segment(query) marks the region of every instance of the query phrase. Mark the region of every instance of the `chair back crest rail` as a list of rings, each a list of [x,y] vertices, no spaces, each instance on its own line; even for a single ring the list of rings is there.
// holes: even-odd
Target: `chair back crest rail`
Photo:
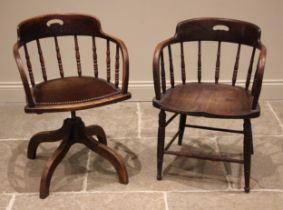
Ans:
[[[52,14],[32,18],[22,22],[18,26],[18,40],[13,49],[15,59],[18,66],[25,90],[27,101],[29,106],[34,106],[35,103],[32,96],[31,86],[32,88],[39,82],[35,80],[34,71],[28,46],[31,42],[35,41],[37,49],[39,62],[41,69],[42,81],[45,82],[49,80],[48,69],[45,63],[44,50],[41,44],[41,40],[45,38],[54,38],[54,50],[58,65],[58,72],[61,78],[65,78],[64,65],[62,58],[59,37],[66,36],[73,36],[74,42],[73,46],[77,72],[76,76],[80,77],[84,75],[84,70],[82,67],[81,53],[79,44],[81,35],[90,37],[92,43],[91,50],[92,54],[91,56],[93,64],[93,77],[101,79],[99,72],[105,71],[106,78],[104,78],[107,82],[113,84],[117,88],[121,89],[121,93],[127,93],[129,73],[129,62],[127,49],[124,43],[119,39],[107,34],[102,31],[100,22],[96,17],[74,14],[70,15]],[[105,57],[106,69],[100,69],[98,64],[97,39],[105,39]],[[20,55],[20,49],[22,46],[24,50],[24,55],[26,62],[26,68],[25,68]],[[111,69],[111,62],[114,62],[114,68]],[[120,80],[122,84],[118,84]],[[114,58],[110,59],[112,55]],[[112,74],[114,77],[110,78]],[[122,68],[120,71],[120,65]]]
[[[198,83],[202,83],[203,63],[203,54],[205,53],[202,49],[204,44],[208,41],[217,42],[215,61],[214,79],[214,83],[218,85],[221,72],[221,58],[228,55],[222,55],[222,45],[229,43],[235,44],[235,59],[232,71],[231,85],[235,87],[238,76],[239,64],[241,56],[241,49],[243,45],[250,48],[250,55],[248,67],[246,70],[245,86],[245,90],[251,93],[253,97],[252,107],[253,109],[257,106],[260,93],[265,64],[266,50],[265,46],[260,42],[261,32],[259,27],[251,23],[227,19],[215,18],[203,18],[201,19],[193,19],[184,21],[179,23],[176,28],[176,32],[174,36],[159,43],[155,49],[153,61],[153,75],[156,100],[160,100],[162,95],[169,89],[174,87],[176,84],[176,72],[180,71],[180,77],[181,84],[185,84],[188,79],[193,80],[196,78],[190,78],[186,75],[189,71],[186,68],[185,64],[186,59],[191,60],[185,56],[185,48],[184,44],[187,42],[196,42],[197,48],[196,56],[197,60],[195,69],[191,69],[191,71],[196,71],[197,77],[196,79]],[[172,49],[173,44],[176,48],[180,48],[179,58],[177,58],[180,66],[174,66],[173,57],[175,60],[177,56],[173,56]],[[166,75],[169,75],[168,78],[170,86],[166,88]],[[165,52],[168,56],[168,61],[166,67]],[[258,60],[255,61],[257,53],[258,50]],[[256,68],[253,67],[257,61]],[[251,81],[253,74],[254,76],[253,81]],[[167,70],[169,74],[165,74]],[[252,82],[252,87],[249,86]]]

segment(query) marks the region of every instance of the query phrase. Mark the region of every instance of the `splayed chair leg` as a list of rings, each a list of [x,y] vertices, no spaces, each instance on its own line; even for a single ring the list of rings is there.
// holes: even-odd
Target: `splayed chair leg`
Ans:
[[[90,125],[92,126],[87,126],[85,131],[88,136],[93,136],[93,135],[97,137],[98,141],[103,144],[107,145],[107,138],[103,128],[101,126],[97,125]]]
[[[27,153],[27,157],[30,159],[35,159],[36,157],[36,152],[39,145],[40,144],[44,142],[55,142],[61,140],[62,140],[64,134],[65,128],[63,124],[62,128],[58,129],[59,130],[41,132],[34,135],[30,140],[28,146]]]
[[[69,150],[72,144],[71,145],[69,141],[68,143],[68,139],[64,139],[60,145],[53,154],[48,160],[43,171],[41,179],[40,188],[40,198],[46,198],[49,194],[49,188],[51,180],[53,173],[57,166],[62,160],[65,156],[66,154]]]
[[[117,172],[119,178],[119,182],[123,184],[127,184],[129,182],[128,178],[128,174],[123,160],[121,156],[119,155],[113,150],[105,145],[100,143],[93,139],[89,137],[87,138],[88,137],[81,139],[81,142],[87,146],[90,149],[96,153],[100,155],[109,161],[113,165]]]
[[[59,146],[53,154],[48,160],[42,174],[40,186],[40,198],[46,198],[49,194],[49,190],[51,179],[55,169],[65,156],[69,150],[71,146],[75,143],[82,143],[92,150],[111,162],[117,172],[119,179],[120,183],[126,184],[129,182],[128,175],[124,162],[121,156],[119,155],[113,150],[106,145],[107,143],[106,136],[104,131],[101,126],[95,125],[85,127],[83,121],[72,112],[72,117],[65,120],[62,128],[58,130],[54,131],[45,132],[39,133],[34,136],[30,142],[28,150],[28,157],[33,158],[35,157],[37,147],[40,143],[45,142],[49,142],[56,141],[62,139],[64,139]],[[98,141],[91,136],[93,135],[97,136]]]

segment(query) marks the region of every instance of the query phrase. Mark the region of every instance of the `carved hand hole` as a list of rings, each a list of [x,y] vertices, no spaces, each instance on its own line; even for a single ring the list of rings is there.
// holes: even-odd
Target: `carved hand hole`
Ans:
[[[46,25],[49,27],[53,25],[58,24],[62,26],[64,24],[63,20],[59,19],[54,19],[47,21]]]
[[[214,27],[213,25],[213,30],[218,31],[229,31],[230,30],[228,26],[224,25],[215,25]]]

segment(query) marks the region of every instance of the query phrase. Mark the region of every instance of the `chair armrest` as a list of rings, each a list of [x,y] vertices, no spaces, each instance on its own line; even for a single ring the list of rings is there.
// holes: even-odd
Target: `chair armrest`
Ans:
[[[15,43],[13,47],[13,53],[16,63],[18,67],[18,68],[22,81],[25,92],[27,103],[29,107],[33,107],[35,103],[34,102],[31,92],[31,91],[26,74],[24,68],[24,66],[22,60],[20,56],[19,49],[21,47],[21,43],[19,41]]]
[[[267,51],[266,47],[262,44],[261,43],[260,50],[259,58],[255,75],[253,83],[252,92],[253,96],[254,96],[252,105],[252,109],[256,109],[258,102],[261,90],[263,77],[264,73],[264,71],[266,60],[266,55]]]
[[[163,48],[169,44],[174,41],[174,37],[170,38],[161,42],[156,46],[153,57],[153,80],[154,84],[155,96],[156,100],[160,100],[161,96],[160,83],[160,73],[159,69],[160,65],[160,56],[163,49]]]
[[[118,38],[115,37],[111,35],[107,34],[103,32],[102,35],[102,37],[110,40],[114,42],[119,45],[119,46],[121,50],[122,56],[123,70],[122,68],[123,73],[122,76],[122,93],[126,94],[128,91],[129,73],[129,58],[127,48],[123,41]]]

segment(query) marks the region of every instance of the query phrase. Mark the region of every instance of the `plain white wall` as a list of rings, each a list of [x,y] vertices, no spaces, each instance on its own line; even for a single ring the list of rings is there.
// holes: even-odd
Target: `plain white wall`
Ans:
[[[152,57],[154,48],[158,42],[174,34],[176,25],[180,21],[186,19],[200,17],[221,17],[239,19],[255,23],[262,28],[262,40],[268,49],[268,53],[265,78],[264,98],[282,98],[281,93],[283,89],[283,75],[281,71],[281,61],[282,57],[281,52],[283,48],[283,31],[282,26],[283,12],[283,1],[279,0],[260,1],[258,0],[239,0],[235,1],[229,0],[124,0],[64,0],[56,1],[52,0],[48,1],[32,0],[19,1],[13,0],[2,0],[0,3],[0,24],[1,28],[0,45],[1,57],[0,66],[1,70],[0,83],[0,91],[1,101],[19,101],[23,100],[23,92],[20,86],[20,78],[12,54],[12,47],[16,40],[16,27],[19,22],[25,19],[35,16],[50,13],[80,13],[93,15],[98,17],[101,21],[103,30],[109,33],[121,38],[127,45],[130,57],[130,79],[131,83],[130,88],[134,94],[135,100],[150,100],[153,96],[153,90],[151,85],[152,79]]]

